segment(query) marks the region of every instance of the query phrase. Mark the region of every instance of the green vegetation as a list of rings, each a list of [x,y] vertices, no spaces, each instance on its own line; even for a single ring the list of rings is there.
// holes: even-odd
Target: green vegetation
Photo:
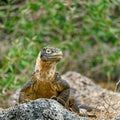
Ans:
[[[18,89],[25,81],[29,80],[34,68],[35,59],[40,49],[45,46],[54,46],[58,47],[62,49],[64,53],[64,58],[60,64],[58,65],[58,69],[63,73],[69,70],[77,71],[85,75],[98,80],[118,80],[119,73],[120,69],[120,33],[120,4],[119,0],[95,0],[91,1],[85,0],[74,0],[73,2],[69,0],[66,2],[55,0],[35,0],[27,1],[13,0],[9,0],[5,3],[1,1],[0,5],[0,54],[0,92],[2,97],[10,94],[12,94],[7,91]]]

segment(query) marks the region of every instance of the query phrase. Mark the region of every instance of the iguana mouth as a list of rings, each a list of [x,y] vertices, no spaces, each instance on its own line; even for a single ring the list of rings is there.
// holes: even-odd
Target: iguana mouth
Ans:
[[[52,54],[47,56],[48,60],[58,60],[62,59],[63,55],[61,51],[60,51],[56,53],[52,53]]]

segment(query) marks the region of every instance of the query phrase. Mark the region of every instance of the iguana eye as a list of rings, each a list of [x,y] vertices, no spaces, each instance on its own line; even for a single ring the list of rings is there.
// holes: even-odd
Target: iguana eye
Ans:
[[[51,49],[46,49],[46,53],[49,54],[52,52]]]

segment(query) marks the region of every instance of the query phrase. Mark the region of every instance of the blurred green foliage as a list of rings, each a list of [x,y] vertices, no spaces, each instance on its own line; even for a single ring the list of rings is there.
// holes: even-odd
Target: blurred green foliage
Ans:
[[[18,89],[25,81],[29,80],[34,68],[35,59],[40,49],[45,46],[53,46],[58,47],[62,49],[64,53],[64,58],[58,66],[58,68],[63,74],[65,71],[72,70],[77,71],[95,79],[101,80],[110,76],[113,79],[119,76],[120,66],[120,14],[120,4],[119,0],[95,0],[91,1],[85,0],[73,0],[75,1],[67,0],[66,2],[61,0],[60,1],[56,0],[31,0],[27,1],[13,0],[15,1],[9,0],[6,2],[0,3],[0,49],[1,53],[0,60],[0,89],[1,93],[2,93],[11,89]]]

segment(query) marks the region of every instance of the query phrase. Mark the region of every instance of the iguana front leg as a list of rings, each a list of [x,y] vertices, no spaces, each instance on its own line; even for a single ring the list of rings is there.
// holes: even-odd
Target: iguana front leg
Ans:
[[[70,87],[68,83],[64,80],[62,79],[61,78],[59,74],[60,73],[56,73],[56,77],[57,75],[55,83],[56,89],[57,93],[58,91],[58,96],[54,96],[51,98],[56,100],[64,106],[66,107],[66,105],[68,101],[70,94]]]
[[[32,89],[35,82],[36,81],[32,80],[30,81],[24,85],[20,91],[19,97],[19,101],[17,102],[22,103],[27,102],[32,100],[27,96],[31,95],[31,97],[34,92]]]
[[[19,99],[20,100],[17,102],[22,103],[26,102],[31,101],[24,93],[25,92],[20,92]]]

